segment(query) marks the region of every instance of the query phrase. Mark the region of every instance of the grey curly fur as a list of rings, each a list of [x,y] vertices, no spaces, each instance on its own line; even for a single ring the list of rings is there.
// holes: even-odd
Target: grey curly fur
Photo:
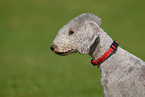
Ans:
[[[145,62],[141,60],[141,59],[126,51],[120,47],[118,47],[118,48],[115,54],[114,54],[100,65],[99,68],[101,72],[101,80],[104,92],[104,96],[107,97],[145,97]],[[93,58],[97,58],[101,56],[108,49],[110,45],[113,41],[107,33],[103,31],[104,30],[100,27],[101,23],[101,19],[93,14],[85,13],[77,17],[72,20],[61,29],[60,30],[57,35],[53,42],[52,50],[57,54],[62,55],[67,55],[74,52],[78,52],[81,54],[88,54]]]

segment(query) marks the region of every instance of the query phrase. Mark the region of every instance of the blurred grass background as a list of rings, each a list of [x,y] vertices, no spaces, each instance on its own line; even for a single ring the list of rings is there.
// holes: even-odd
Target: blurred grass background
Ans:
[[[145,44],[144,46],[145,38],[145,0],[80,0],[27,0],[1,0],[0,3],[0,97],[103,97],[103,92],[102,87],[100,81],[100,73],[97,67],[93,67],[90,63],[91,58],[87,55],[88,56],[83,56],[78,54],[74,54],[64,57],[59,56],[54,54],[50,49],[53,40],[57,34],[57,31],[65,24],[70,20],[80,14],[88,12],[93,13],[97,15],[102,18],[102,28],[114,39],[120,41],[120,46],[132,53],[136,55],[144,60],[145,56]]]

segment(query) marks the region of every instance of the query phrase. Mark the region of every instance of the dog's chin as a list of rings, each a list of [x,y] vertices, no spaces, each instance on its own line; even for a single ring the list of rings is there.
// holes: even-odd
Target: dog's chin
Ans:
[[[67,52],[55,52],[55,54],[63,56],[70,55],[68,54],[75,53],[77,51],[73,49],[70,49],[72,50],[68,50]]]

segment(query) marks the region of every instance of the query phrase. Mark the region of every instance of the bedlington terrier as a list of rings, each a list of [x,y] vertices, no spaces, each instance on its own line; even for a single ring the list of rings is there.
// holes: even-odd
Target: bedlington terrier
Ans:
[[[143,61],[139,58],[130,53],[118,46],[118,47],[113,55],[112,55],[100,64],[98,67],[101,72],[101,82],[103,87],[104,97],[145,97],[145,62]],[[53,45],[51,46],[51,50],[55,53],[59,55],[67,55],[75,52],[79,52],[79,53],[84,55],[88,54],[94,59],[96,59],[103,55],[108,49],[112,43],[113,41],[107,33],[103,31],[104,30],[100,27],[101,23],[101,19],[97,16],[87,13],[85,13],[73,19],[61,29],[60,30],[57,35],[53,42]]]

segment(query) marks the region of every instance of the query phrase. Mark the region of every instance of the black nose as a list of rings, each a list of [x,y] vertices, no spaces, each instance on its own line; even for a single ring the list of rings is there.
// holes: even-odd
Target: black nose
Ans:
[[[53,52],[55,48],[55,47],[53,44],[50,48]]]

